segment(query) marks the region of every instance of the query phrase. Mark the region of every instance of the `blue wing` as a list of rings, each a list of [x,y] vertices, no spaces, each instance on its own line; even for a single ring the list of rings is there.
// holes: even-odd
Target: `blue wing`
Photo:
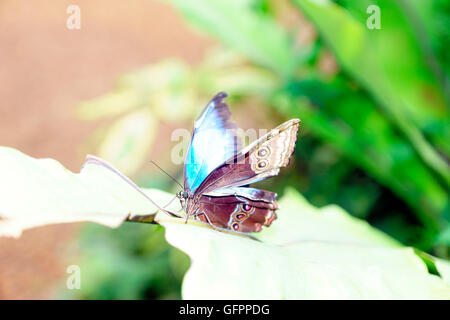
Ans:
[[[221,92],[214,97],[209,103],[194,124],[194,129],[185,162],[184,173],[184,181],[185,189],[195,192],[197,188],[210,172],[223,163],[236,153],[240,148],[239,142],[236,136],[237,125],[230,120],[231,114],[228,105],[224,102],[224,98],[228,95],[225,93]]]

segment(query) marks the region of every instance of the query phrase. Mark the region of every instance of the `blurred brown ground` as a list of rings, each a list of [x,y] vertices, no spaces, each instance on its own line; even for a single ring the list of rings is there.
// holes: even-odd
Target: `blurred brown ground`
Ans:
[[[161,2],[146,0],[92,0],[60,1],[42,0],[32,1],[4,0],[0,3],[0,60],[2,64],[0,71],[0,145],[11,146],[35,157],[50,157],[56,159],[71,170],[78,172],[84,156],[76,151],[96,125],[84,123],[74,119],[73,108],[76,103],[100,95],[111,88],[118,74],[149,64],[167,56],[178,56],[192,63],[200,60],[207,48],[212,45],[212,41],[194,32],[172,8]],[[34,229],[25,232],[20,239],[0,238],[0,299],[43,299],[57,297],[57,287],[64,281],[68,264],[77,254],[75,241],[80,224],[67,224]],[[76,3],[81,9],[81,30],[70,30],[66,29],[67,6]]]

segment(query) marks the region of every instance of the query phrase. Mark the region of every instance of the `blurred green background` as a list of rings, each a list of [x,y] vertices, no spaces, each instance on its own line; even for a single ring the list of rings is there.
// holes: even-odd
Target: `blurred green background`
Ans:
[[[76,108],[78,119],[99,123],[98,128],[83,147],[113,163],[142,187],[155,187],[176,193],[178,189],[170,179],[149,164],[151,158],[181,182],[182,165],[171,162],[171,155],[178,142],[171,135],[175,128],[192,129],[193,122],[208,101],[219,91],[225,91],[236,122],[243,128],[271,128],[288,119],[298,117],[302,122],[293,162],[275,178],[259,183],[259,187],[275,191],[282,197],[286,186],[293,186],[317,207],[333,203],[390,235],[405,245],[413,246],[445,259],[450,259],[449,157],[450,153],[449,84],[450,2],[442,0],[316,1],[309,0],[279,1],[253,0],[231,1],[207,0],[169,0],[196,30],[214,37],[221,45],[208,53],[201,62],[193,65],[181,60],[168,58],[143,68],[119,76],[114,90],[94,99],[82,102]],[[116,230],[90,225],[84,228],[81,238],[83,276],[89,279],[75,297],[91,299],[149,298],[154,299],[179,298],[182,278],[189,265],[189,257],[166,244],[162,227],[128,224]],[[369,29],[367,21],[377,17],[366,9],[375,3],[379,9],[380,29]]]

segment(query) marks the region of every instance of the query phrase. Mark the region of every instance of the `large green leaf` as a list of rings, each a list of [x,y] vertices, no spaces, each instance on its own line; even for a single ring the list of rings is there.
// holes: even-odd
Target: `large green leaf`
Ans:
[[[54,223],[85,221],[91,221],[113,227],[119,226],[129,215],[154,213],[156,209],[151,203],[116,175],[102,166],[94,165],[86,165],[79,174],[72,173],[58,162],[52,159],[36,159],[28,156],[15,149],[0,146],[0,235],[19,236],[24,229]]]
[[[273,226],[258,235],[260,242],[249,236],[227,232],[220,232],[201,222],[172,218],[162,213],[157,214],[153,220],[165,226],[167,240],[190,256],[192,264],[184,279],[182,293],[184,298],[261,299],[325,299],[329,298],[350,299],[372,298],[379,299],[399,299],[406,298],[429,299],[450,299],[450,287],[448,283],[448,263],[423,254],[411,248],[402,247],[387,236],[372,228],[366,223],[351,217],[341,209],[331,206],[319,210],[309,205],[295,190],[289,190],[280,203],[279,218]],[[14,149],[0,147],[0,213],[4,219],[0,223],[0,234],[18,235],[21,229],[58,222],[92,221],[114,227],[118,226],[129,215],[152,213],[155,209],[153,205],[123,179],[104,166],[89,164],[78,174],[71,173],[52,159],[34,159]],[[146,190],[153,200],[162,204],[172,199],[173,195],[155,190]],[[174,203],[169,210],[175,210],[180,206]]]
[[[450,286],[439,277],[428,273],[426,265],[413,249],[399,246],[395,241],[361,221],[351,217],[340,209],[333,206],[319,210],[312,207],[295,190],[290,190],[281,201],[278,218],[270,228],[262,231],[258,237],[261,242],[239,236],[218,232],[201,226],[178,224],[172,218],[159,217],[159,221],[167,228],[166,236],[169,242],[191,256],[192,264],[184,279],[182,293],[184,299],[441,299],[450,299]]]
[[[257,235],[257,238],[266,243],[281,245],[306,241],[323,241],[333,243],[368,245],[379,245],[389,247],[398,247],[401,245],[385,234],[373,228],[365,221],[351,216],[341,208],[335,205],[330,205],[320,209],[312,205],[297,192],[293,189],[287,189],[283,198],[280,204],[281,210],[275,223],[271,227],[266,229],[261,233]]]

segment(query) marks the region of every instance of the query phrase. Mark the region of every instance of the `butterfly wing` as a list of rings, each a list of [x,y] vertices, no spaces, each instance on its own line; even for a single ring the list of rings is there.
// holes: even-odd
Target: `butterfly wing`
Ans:
[[[268,203],[272,203],[276,202],[277,198],[277,194],[276,193],[260,189],[253,188],[247,187],[234,187],[232,188],[227,188],[217,189],[212,192],[210,192],[206,195],[213,197],[219,197],[234,196],[238,198],[244,198],[248,200],[255,201],[263,201]]]
[[[288,165],[290,156],[293,152],[297,138],[297,134],[300,121],[299,119],[291,119],[271,131],[235,155],[230,158],[210,173],[199,186],[196,193],[202,193],[207,194],[215,191],[219,189],[224,189],[247,185],[278,174],[280,168]]]
[[[226,93],[221,92],[214,97],[208,104],[198,119],[194,122],[194,129],[185,162],[184,171],[184,183],[185,189],[194,192],[212,170],[219,166],[229,158],[236,154],[240,147],[238,141],[235,137],[238,128],[236,124],[230,120],[231,114],[228,105],[224,102],[224,98],[228,96]]]
[[[220,196],[218,197],[206,195],[202,195],[198,202],[198,212],[202,213],[198,216],[201,220],[214,226],[241,232],[257,232],[261,231],[262,226],[269,226],[276,217],[275,210],[279,208],[276,202],[262,201],[254,201],[244,197],[237,195]],[[275,199],[276,195],[271,192],[254,189],[260,192],[265,192],[268,199],[271,198]]]
[[[286,166],[294,149],[300,120],[293,119],[284,123],[273,130],[238,153],[239,146],[236,137],[237,126],[229,120],[230,116],[229,107],[222,101],[226,94],[219,94],[210,103],[196,122],[185,166],[185,187],[195,195],[188,200],[187,213],[198,216],[201,220],[218,227],[244,232],[259,232],[263,225],[269,226],[276,217],[275,211],[279,208],[276,199],[276,194],[272,192],[246,187],[247,185],[278,174],[280,168]]]

